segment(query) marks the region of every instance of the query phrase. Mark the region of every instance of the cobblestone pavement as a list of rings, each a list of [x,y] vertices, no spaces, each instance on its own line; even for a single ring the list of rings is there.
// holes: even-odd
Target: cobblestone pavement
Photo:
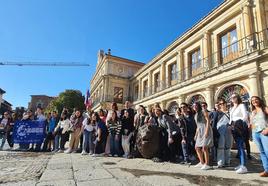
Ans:
[[[268,178],[260,178],[258,174],[261,170],[260,164],[256,160],[252,160],[249,167],[249,173],[244,175],[238,175],[233,171],[233,167],[203,171],[192,166],[186,166],[177,164],[165,163],[155,163],[150,160],[142,159],[128,159],[108,157],[92,157],[88,155],[82,156],[79,154],[65,154],[61,153],[57,154],[44,153],[4,152],[0,152],[0,185],[29,186],[65,186],[110,185],[145,185],[143,186],[152,185],[224,185],[268,185]]]

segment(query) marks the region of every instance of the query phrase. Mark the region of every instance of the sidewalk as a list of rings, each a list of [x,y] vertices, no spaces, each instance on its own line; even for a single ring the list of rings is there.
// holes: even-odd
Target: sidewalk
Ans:
[[[116,185],[190,185],[257,185],[268,185],[268,179],[259,177],[259,171],[262,170],[259,163],[255,160],[251,161],[248,167],[250,172],[244,175],[239,175],[234,172],[232,167],[225,169],[215,169],[207,171],[203,171],[197,168],[176,164],[166,163],[155,163],[150,160],[142,159],[129,159],[106,157],[90,157],[89,155],[83,156],[79,154],[53,154],[45,153],[47,154],[36,153],[39,155],[32,158],[32,162],[27,156],[29,155],[22,155],[27,159],[22,159],[13,164],[10,171],[16,172],[16,166],[21,167],[18,162],[28,162],[28,164],[39,165],[35,170],[40,172],[35,177],[31,176],[27,179],[15,181],[16,175],[12,181],[13,182],[0,180],[1,185],[24,185],[30,186],[34,185],[41,186],[54,185],[61,186],[73,186],[102,185],[107,186]],[[0,174],[2,178],[6,174],[2,172],[3,161],[0,159]]]

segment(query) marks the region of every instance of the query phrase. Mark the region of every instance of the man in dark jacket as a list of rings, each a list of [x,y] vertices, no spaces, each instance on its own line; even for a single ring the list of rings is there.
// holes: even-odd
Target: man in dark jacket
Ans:
[[[161,108],[155,108],[155,116],[156,116],[154,124],[160,127],[160,139],[159,146],[160,144],[158,158],[161,160],[169,161],[174,162],[176,161],[176,152],[178,148],[178,141],[179,143],[181,137],[178,126],[174,123],[170,117],[166,115],[162,112]]]

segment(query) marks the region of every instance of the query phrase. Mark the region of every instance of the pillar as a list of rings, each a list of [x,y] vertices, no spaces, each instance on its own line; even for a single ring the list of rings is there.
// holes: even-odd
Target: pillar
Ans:
[[[183,80],[184,80],[184,67],[183,62],[184,64],[183,57],[183,51],[181,50],[180,49],[177,53],[176,60],[177,66],[178,76],[178,80],[179,82]]]
[[[253,32],[253,26],[252,28],[253,22],[252,6],[253,7],[251,0],[246,0],[242,8],[242,11],[243,25],[245,33],[244,32],[245,36],[246,37],[251,36],[251,35]]]
[[[261,81],[258,81],[259,77],[258,78],[259,74],[258,72],[250,75],[249,76],[249,83],[251,95],[249,96],[260,96],[260,95],[259,86],[260,88],[259,82]]]
[[[208,110],[212,110],[214,107],[214,101],[213,97],[214,97],[213,93],[213,89],[211,87],[207,87],[209,88],[206,88],[204,92],[206,97],[206,102],[208,106]]]
[[[181,103],[185,102],[185,96],[184,95],[180,95],[177,100],[178,105],[179,105],[180,107]]]
[[[164,90],[166,87],[166,62],[162,62],[161,66],[160,67],[160,75],[161,85],[160,83],[161,90]]]
[[[205,69],[206,70],[207,70],[212,67],[211,60],[211,33],[208,31],[206,31],[203,36],[202,43],[202,56],[203,60],[202,63],[204,64],[202,64]]]
[[[161,104],[162,110],[166,109],[166,106],[167,102],[165,101],[161,101]]]
[[[151,95],[152,93],[152,80],[153,82],[152,75],[152,71],[149,71],[148,74],[148,91],[149,93],[147,94]]]
[[[139,84],[139,96],[138,94],[139,100],[142,99],[142,82],[141,78],[138,80]]]

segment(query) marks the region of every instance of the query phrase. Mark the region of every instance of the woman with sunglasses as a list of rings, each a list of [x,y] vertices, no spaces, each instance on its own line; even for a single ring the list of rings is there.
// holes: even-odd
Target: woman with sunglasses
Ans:
[[[216,111],[216,117],[213,119],[215,123],[216,127],[217,130],[219,135],[217,147],[217,162],[218,168],[219,168],[230,165],[230,152],[233,140],[232,138],[232,134],[230,129],[228,126],[229,122],[230,122],[228,113],[227,104],[225,100],[223,99],[219,99],[218,104],[218,111]]]
[[[233,127],[233,136],[235,141],[237,145],[238,152],[240,161],[240,165],[235,168],[237,174],[243,174],[248,172],[248,171],[245,165],[246,163],[246,157],[244,149],[244,145],[245,141],[247,138],[247,133],[248,129],[247,124],[248,120],[248,116],[245,105],[242,103],[242,99],[237,93],[233,93],[231,97],[231,103],[232,107],[230,110],[230,123]]]
[[[252,112],[250,122],[252,129],[253,135],[253,139],[259,149],[262,162],[264,169],[264,171],[260,173],[261,178],[262,177],[268,177],[268,122],[268,109],[266,105],[264,103],[262,99],[256,96],[252,96],[251,101],[252,108]]]

